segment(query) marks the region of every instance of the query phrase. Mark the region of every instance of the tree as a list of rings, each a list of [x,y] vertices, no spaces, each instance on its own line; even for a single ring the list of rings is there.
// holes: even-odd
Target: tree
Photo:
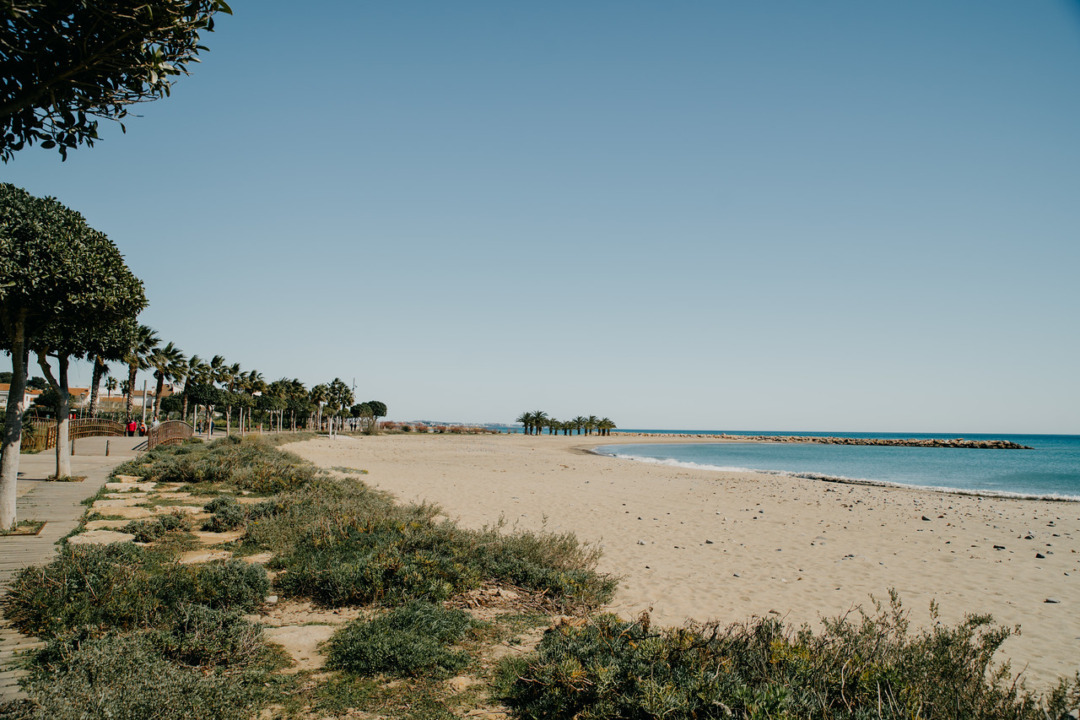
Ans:
[[[156,382],[153,419],[157,420],[159,416],[161,400],[165,379],[176,380],[183,379],[187,370],[186,359],[181,350],[170,341],[164,347],[154,348],[148,356],[147,361],[149,368],[153,368]]]
[[[38,141],[44,149],[56,147],[64,160],[68,150],[83,144],[91,147],[97,138],[98,119],[123,120],[132,104],[153,100],[170,95],[171,77],[189,74],[187,68],[206,48],[199,44],[200,32],[214,30],[214,13],[232,14],[225,0],[109,0],[0,0],[4,23],[0,38],[0,160],[9,161],[15,152]]]
[[[123,361],[125,351],[132,345],[138,327],[134,318],[127,318],[107,328],[99,338],[99,342],[91,350],[93,369],[90,392],[90,400],[89,413],[92,418],[97,415],[99,391],[102,378],[110,373],[109,362],[118,362]],[[112,388],[116,387],[116,380],[109,378],[112,382]]]
[[[136,384],[138,370],[145,370],[149,368],[149,358],[160,343],[157,333],[151,327],[139,324],[136,330],[123,354],[122,360],[128,367],[128,374],[125,410],[125,420],[129,422],[133,416],[133,395],[137,391]]]
[[[315,430],[317,432],[321,431],[322,421],[322,405],[327,402],[329,387],[325,384],[318,384],[312,388],[309,394],[309,398],[310,402],[314,407],[317,414]]]
[[[12,377],[0,456],[0,528],[7,529],[16,524],[15,502],[29,351],[49,351],[42,343],[50,331],[55,341],[61,327],[80,331],[79,343],[88,343],[105,327],[135,315],[147,305],[141,282],[128,270],[117,248],[105,235],[89,227],[81,215],[52,198],[38,199],[18,187],[0,183],[0,327],[0,341],[12,357]],[[56,351],[85,352],[86,344],[77,344],[73,337],[71,345]],[[67,390],[53,386],[61,395]]]
[[[370,407],[372,415],[372,422],[368,429],[367,433],[372,435],[377,434],[379,418],[386,416],[388,411],[387,405],[380,401],[374,400],[370,400],[364,403]]]

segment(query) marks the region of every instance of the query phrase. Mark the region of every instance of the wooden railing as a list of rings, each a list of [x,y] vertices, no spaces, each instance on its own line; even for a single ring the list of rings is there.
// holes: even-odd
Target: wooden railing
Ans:
[[[55,420],[35,420],[24,421],[21,446],[21,451],[44,451],[55,447],[57,439],[57,426]],[[108,436],[125,436],[125,426],[123,422],[93,418],[68,420],[68,433],[69,441],[87,437]]]
[[[183,421],[167,421],[149,429],[147,435],[147,449],[151,450],[159,446],[178,445],[193,436],[193,429],[191,425]]]

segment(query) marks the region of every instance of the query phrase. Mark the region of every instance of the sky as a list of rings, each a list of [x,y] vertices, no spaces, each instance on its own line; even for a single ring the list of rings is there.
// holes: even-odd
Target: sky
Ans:
[[[357,398],[386,401],[391,419],[507,423],[525,411],[609,417],[622,428],[1080,434],[1080,2],[956,0],[778,2],[589,0],[540,3],[231,0],[232,10],[203,41],[209,50],[166,99],[137,107],[125,133],[103,121],[101,141],[61,161],[56,151],[24,150],[0,169],[0,179],[75,208],[115,242],[146,287],[150,305],[139,318],[188,354],[220,355],[273,379],[355,383]],[[87,385],[90,369],[83,363],[72,380]]]

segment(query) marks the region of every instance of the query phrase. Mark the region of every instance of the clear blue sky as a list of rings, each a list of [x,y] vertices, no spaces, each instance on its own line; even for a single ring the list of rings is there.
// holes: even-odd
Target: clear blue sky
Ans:
[[[1080,3],[1063,1],[967,0],[776,2],[359,2],[232,0],[235,16],[222,18],[201,64],[175,85],[172,98],[139,107],[125,134],[107,126],[97,147],[73,151],[65,164],[51,151],[25,150],[0,170],[1,178],[74,207],[114,240],[147,286],[151,306],[140,318],[189,354],[220,355],[273,379],[293,375],[309,383],[355,378],[358,397],[387,401],[392,418],[507,422],[526,410],[609,416],[621,426],[738,429],[1080,433]]]

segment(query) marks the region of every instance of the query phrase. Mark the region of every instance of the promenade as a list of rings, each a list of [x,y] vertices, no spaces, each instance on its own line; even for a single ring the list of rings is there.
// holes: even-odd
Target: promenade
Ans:
[[[49,451],[34,455],[24,454],[20,460],[17,494],[17,516],[19,520],[38,520],[46,523],[37,536],[12,535],[0,537],[0,594],[5,593],[12,578],[19,569],[31,565],[47,564],[55,555],[57,541],[69,534],[77,525],[86,508],[80,502],[97,493],[114,467],[136,455],[145,447],[145,438],[112,437],[108,438],[85,438],[76,441],[71,470],[77,476],[86,476],[83,482],[50,482],[45,479],[55,471],[55,454]],[[18,667],[19,655],[42,645],[38,639],[25,636],[8,626],[0,611],[0,703],[23,697],[17,681],[26,673]],[[106,457],[106,442],[110,453]]]

